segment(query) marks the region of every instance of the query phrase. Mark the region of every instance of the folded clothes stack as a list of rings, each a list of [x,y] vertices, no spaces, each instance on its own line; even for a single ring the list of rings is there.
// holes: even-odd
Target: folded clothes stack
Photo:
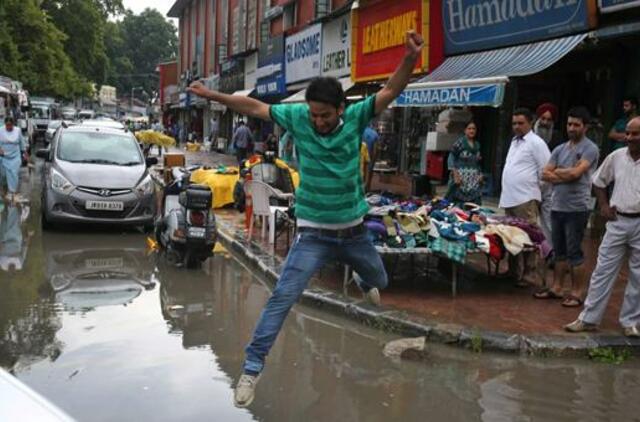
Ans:
[[[457,207],[442,198],[421,198],[403,199],[389,195],[374,194],[366,197],[371,208],[365,220],[370,235],[377,246],[389,248],[428,248],[433,252],[441,253],[457,262],[463,263],[468,253],[484,252],[497,262],[508,254],[517,255],[524,250],[537,249],[545,257],[551,249],[540,228],[523,220],[510,217],[496,216],[492,210],[472,204],[464,204],[463,208]]]

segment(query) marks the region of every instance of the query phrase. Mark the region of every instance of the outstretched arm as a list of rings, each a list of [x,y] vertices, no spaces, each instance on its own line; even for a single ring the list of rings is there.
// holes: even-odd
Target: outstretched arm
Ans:
[[[405,88],[409,81],[421,52],[424,45],[424,41],[421,35],[413,30],[406,33],[406,54],[398,67],[382,89],[376,94],[375,105],[375,113],[378,114],[385,110]]]
[[[192,93],[201,97],[221,103],[238,113],[244,115],[246,115],[264,120],[270,120],[269,105],[258,100],[249,97],[237,96],[226,94],[216,91],[208,90],[201,82],[197,81],[192,83],[187,90]]]

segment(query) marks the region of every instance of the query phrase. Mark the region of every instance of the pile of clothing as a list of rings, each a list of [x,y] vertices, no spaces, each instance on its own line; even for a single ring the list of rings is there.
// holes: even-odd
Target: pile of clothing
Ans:
[[[371,208],[365,220],[369,233],[376,245],[389,248],[428,248],[433,252],[442,254],[456,262],[463,263],[469,253],[484,252],[496,262],[502,260],[507,254],[518,255],[524,250],[537,249],[545,258],[551,249],[540,228],[521,219],[494,215],[493,210],[466,203],[463,209],[441,198],[415,198],[405,200],[389,195],[374,194],[366,197]]]

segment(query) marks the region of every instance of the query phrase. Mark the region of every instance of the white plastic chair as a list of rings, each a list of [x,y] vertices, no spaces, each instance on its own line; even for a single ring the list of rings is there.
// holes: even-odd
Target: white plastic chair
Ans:
[[[293,194],[289,194],[283,193],[263,182],[254,180],[246,181],[244,187],[246,196],[251,196],[252,206],[252,213],[249,230],[249,242],[252,236],[255,217],[261,217],[262,225],[261,237],[264,238],[266,226],[265,221],[268,218],[269,234],[269,244],[275,244],[276,213],[286,214],[288,207],[270,205],[270,198],[282,199],[291,202],[293,198]]]

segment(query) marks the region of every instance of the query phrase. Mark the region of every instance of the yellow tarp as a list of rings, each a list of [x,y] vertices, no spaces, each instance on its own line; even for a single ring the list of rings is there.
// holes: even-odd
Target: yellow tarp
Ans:
[[[226,167],[227,174],[220,174],[222,173],[215,169],[199,169],[194,171],[191,175],[190,181],[197,184],[203,184],[209,186],[213,193],[213,208],[220,208],[228,205],[234,203],[233,193],[235,185],[239,179],[238,168],[236,167]],[[230,172],[234,170],[235,168],[235,174],[228,174]]]
[[[201,144],[188,142],[186,145],[186,150],[189,152],[197,152],[201,150]]]
[[[139,142],[146,144],[151,144],[166,147],[174,146],[176,143],[175,139],[162,133],[155,131],[149,130],[135,132],[135,135]]]

